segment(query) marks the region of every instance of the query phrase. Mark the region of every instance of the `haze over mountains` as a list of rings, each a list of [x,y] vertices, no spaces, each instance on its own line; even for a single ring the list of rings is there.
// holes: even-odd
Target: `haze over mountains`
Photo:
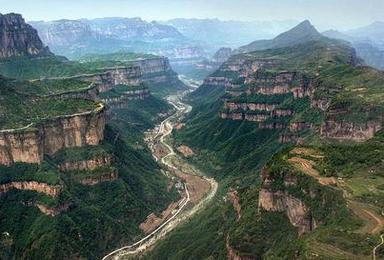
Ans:
[[[382,259],[384,255],[384,72],[374,66],[380,67],[382,23],[346,32],[331,31],[320,33],[310,21],[260,22],[221,21],[216,19],[182,19],[148,22],[138,18],[105,18],[26,23],[21,14],[0,15],[0,259],[124,259],[128,257],[144,259],[212,259],[225,260],[292,259],[302,260],[331,259]]]

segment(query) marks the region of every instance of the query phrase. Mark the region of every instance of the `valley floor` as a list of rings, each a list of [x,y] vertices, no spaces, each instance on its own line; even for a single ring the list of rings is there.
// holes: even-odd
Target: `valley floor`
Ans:
[[[191,107],[185,104],[180,101],[183,95],[187,93],[186,91],[179,95],[169,96],[167,99],[170,104],[175,107],[176,112],[161,122],[159,126],[147,133],[146,140],[150,148],[155,159],[160,162],[164,167],[163,173],[168,177],[171,184],[176,183],[182,196],[181,200],[177,202],[177,206],[172,209],[166,216],[163,216],[162,223],[158,223],[157,227],[143,238],[137,242],[131,245],[125,246],[114,251],[103,257],[103,260],[112,259],[123,259],[128,258],[142,254],[151,249],[161,239],[178,225],[191,217],[206,206],[216,194],[218,187],[218,183],[212,178],[206,177],[183,159],[179,154],[175,153],[172,143],[169,137],[173,129],[185,115],[191,111]]]

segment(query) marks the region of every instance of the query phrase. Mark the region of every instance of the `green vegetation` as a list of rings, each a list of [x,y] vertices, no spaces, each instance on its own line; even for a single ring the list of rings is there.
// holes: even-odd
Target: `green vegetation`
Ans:
[[[4,166],[0,164],[0,184],[8,183],[13,181],[17,182],[24,181],[33,181],[45,183],[52,185],[56,185],[61,183],[57,169],[53,167],[48,163],[44,163],[40,165],[35,164],[17,163],[9,167]]]
[[[136,86],[118,85],[109,90],[105,92],[100,93],[99,96],[101,98],[107,98],[120,97],[128,92],[132,91],[145,90],[147,89],[146,85],[142,84],[138,86]]]
[[[73,79],[60,79],[50,80],[44,79],[46,80],[26,81],[18,81],[14,82],[14,88],[18,93],[30,95],[45,96],[58,94],[78,91],[80,90],[84,90],[90,87],[91,84],[89,82],[85,82]]]
[[[83,63],[86,62],[91,62],[110,61],[114,61],[129,62],[144,59],[159,58],[156,55],[140,53],[124,52],[120,51],[122,52],[118,52],[106,54],[88,54],[80,58],[79,61]]]
[[[85,160],[89,160],[97,158],[102,158],[109,155],[110,153],[111,147],[110,147],[106,145],[99,145],[97,146],[76,147],[70,148],[62,149],[55,154],[54,157],[54,161],[58,164],[65,162],[72,162]]]
[[[180,227],[146,256],[152,259],[170,258],[170,252],[177,252],[177,257],[186,259],[195,254],[204,259],[217,259],[226,253],[225,243],[228,237],[231,246],[242,256],[251,256],[262,259],[312,259],[316,254],[323,259],[336,258],[342,255],[359,259],[369,258],[373,247],[378,243],[378,237],[368,231],[372,223],[355,212],[366,210],[379,217],[384,205],[383,160],[382,155],[383,133],[379,132],[376,137],[362,144],[333,143],[319,139],[314,132],[306,131],[301,142],[318,152],[324,157],[313,157],[309,155],[300,155],[300,157],[314,162],[314,168],[320,172],[320,177],[334,176],[338,186],[320,185],[317,179],[294,167],[288,160],[295,155],[290,154],[292,147],[285,149],[286,145],[277,142],[278,136],[286,130],[273,130],[257,129],[257,123],[239,121],[221,120],[218,115],[222,108],[222,99],[225,89],[220,87],[202,86],[185,99],[194,107],[185,120],[186,125],[174,133],[176,145],[186,144],[194,150],[195,156],[187,159],[220,182],[219,194],[211,206],[187,223]],[[384,78],[382,73],[370,68],[352,66],[355,59],[350,47],[336,41],[322,39],[284,48],[263,50],[245,54],[240,54],[232,59],[243,58],[247,60],[269,59],[278,61],[276,66],[264,76],[287,70],[307,75],[316,89],[315,99],[331,99],[331,109],[347,112],[338,114],[335,119],[356,122],[365,122],[378,119],[382,114],[382,85]],[[272,177],[272,190],[285,192],[303,201],[317,225],[315,230],[299,237],[297,231],[290,223],[285,213],[259,211],[260,172],[264,165]],[[296,99],[290,94],[273,96],[259,95],[232,97],[228,101],[277,104],[279,109],[291,109],[294,113],[292,118],[279,118],[280,122],[303,122],[314,125],[317,129],[326,118],[326,112],[311,107],[309,98]],[[241,218],[237,220],[235,211],[229,200],[221,200],[227,193],[229,188],[237,189],[241,208]],[[297,181],[295,185],[286,186],[285,179],[294,177]],[[222,71],[217,71],[214,76],[228,76]]]

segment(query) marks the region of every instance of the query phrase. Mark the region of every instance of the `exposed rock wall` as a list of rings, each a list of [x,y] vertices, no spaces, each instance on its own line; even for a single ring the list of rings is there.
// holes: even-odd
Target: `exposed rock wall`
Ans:
[[[66,162],[60,163],[58,166],[61,171],[65,171],[84,170],[93,170],[100,167],[106,166],[110,166],[112,163],[113,159],[111,155],[107,155],[87,160],[80,161]]]
[[[287,191],[277,190],[272,190],[272,183],[275,181],[269,176],[269,172],[263,169],[262,176],[263,182],[262,187],[259,193],[259,200],[258,205],[260,210],[279,212],[285,212],[288,218],[292,225],[298,228],[299,235],[312,231],[316,226],[316,221],[312,218],[311,213],[304,203],[304,202],[299,199],[292,196]],[[297,184],[297,177],[290,175],[284,175],[284,186],[287,187]]]
[[[376,132],[382,129],[382,122],[378,121],[374,121],[368,122],[364,124],[360,124],[351,122],[341,121],[342,122],[334,121],[330,121],[328,120],[322,124],[320,132],[322,136],[328,138],[338,140],[349,140],[353,141],[362,142],[373,137]]]
[[[113,171],[100,175],[93,177],[87,177],[80,180],[80,183],[84,185],[88,185],[91,186],[96,185],[100,183],[106,182],[110,182],[118,179],[118,175],[117,171],[113,170]]]
[[[48,47],[44,47],[44,46],[38,35],[37,31],[31,26],[25,23],[25,22],[21,15],[12,13],[4,15],[0,14],[0,58],[4,58],[22,56],[41,56],[54,55],[49,51]]]
[[[64,212],[66,212],[68,211],[70,207],[70,203],[67,202],[63,204],[56,207],[50,208],[46,206],[39,203],[36,203],[35,206],[44,214],[48,216],[54,217]]]
[[[20,182],[12,182],[4,184],[0,184],[0,193],[4,193],[7,192],[12,189],[25,190],[35,191],[41,193],[43,193],[47,195],[52,197],[56,197],[60,194],[62,190],[62,186],[58,185],[49,185],[45,183],[41,183],[34,181],[22,181]]]
[[[125,67],[108,68],[102,69],[102,72],[93,74],[85,74],[72,77],[73,78],[85,81],[91,82],[97,85],[100,92],[104,92],[109,90],[113,88],[113,86],[123,84],[121,85],[136,86],[140,86],[142,83],[142,72],[140,66],[129,66]]]
[[[105,108],[101,103],[96,110],[79,114],[64,116],[45,120],[35,125],[31,125],[25,128],[21,128],[17,130],[4,130],[0,131],[0,164],[10,165],[15,162],[37,163],[41,163],[45,154],[52,155],[59,150],[63,148],[78,147],[89,145],[98,145],[103,138],[106,118],[105,117]]]
[[[125,92],[125,93],[118,97],[113,97],[103,98],[102,101],[106,103],[110,108],[115,109],[119,109],[127,108],[129,105],[129,100],[136,100],[140,99],[144,100],[150,96],[150,91],[147,89],[143,89],[141,90],[134,90]]]

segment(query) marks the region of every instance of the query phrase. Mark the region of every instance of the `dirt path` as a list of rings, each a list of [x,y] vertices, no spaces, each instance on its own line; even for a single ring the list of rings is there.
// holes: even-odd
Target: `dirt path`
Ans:
[[[348,200],[348,206],[353,212],[356,215],[362,219],[366,222],[366,225],[362,227],[359,231],[359,232],[364,233],[376,234],[383,230],[384,226],[384,218],[372,210],[368,208],[362,203],[351,200]]]
[[[179,96],[172,96],[167,99],[169,103],[175,107],[176,113],[167,118],[159,125],[158,130],[149,145],[155,159],[163,164],[175,175],[184,181],[185,197],[180,201],[178,210],[162,224],[149,234],[134,244],[122,247],[110,253],[101,259],[102,260],[127,258],[134,255],[140,254],[150,249],[161,239],[178,225],[186,220],[203,208],[212,200],[216,193],[218,188],[218,184],[214,179],[203,176],[196,175],[195,173],[188,173],[181,170],[187,168],[193,169],[193,166],[187,167],[183,167],[186,163],[175,153],[173,148],[167,141],[167,137],[171,134],[175,124],[181,119],[183,115],[191,111],[191,107],[181,102]],[[155,142],[157,142],[169,151],[166,155],[155,153],[156,149]],[[192,203],[194,207],[186,207]]]
[[[313,168],[315,163],[313,161],[305,159],[298,157],[294,157],[287,160],[297,167],[304,173],[316,179],[321,185],[326,185],[324,186],[331,185],[335,185],[338,183],[337,182],[336,178],[332,177],[325,177],[321,176],[317,170]]]
[[[304,173],[314,178],[322,185],[329,186],[329,185],[338,187],[343,191],[343,195],[347,202],[347,206],[351,209],[354,214],[361,219],[366,223],[363,227],[356,231],[360,233],[379,234],[384,228],[384,216],[377,213],[366,205],[357,201],[353,200],[353,196],[348,192],[344,182],[333,177],[324,177],[320,175],[318,171],[314,168],[315,162],[310,160],[299,157],[294,157],[287,160],[291,163]],[[324,158],[318,154],[314,154],[312,150],[296,148],[291,151],[292,154],[308,156],[318,159]],[[323,244],[323,247],[330,247],[326,250],[334,249],[330,250],[335,254],[344,255],[347,253],[332,246]],[[381,243],[374,247],[372,253],[373,259],[376,259],[376,253],[377,249],[381,247],[384,243],[383,239],[384,235],[381,235],[380,238],[382,240]],[[349,256],[345,259],[356,259]]]

